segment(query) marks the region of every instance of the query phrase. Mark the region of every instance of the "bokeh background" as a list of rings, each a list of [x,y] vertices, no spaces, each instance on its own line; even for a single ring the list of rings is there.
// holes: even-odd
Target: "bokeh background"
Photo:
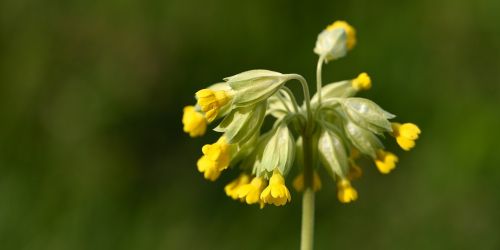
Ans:
[[[194,167],[202,145],[216,140],[215,134],[192,140],[182,132],[181,116],[183,106],[194,102],[193,93],[202,87],[244,70],[262,68],[303,75],[313,84],[317,57],[312,52],[317,34],[334,19],[345,19],[357,28],[359,44],[348,56],[324,66],[324,78],[326,82],[352,78],[364,70],[371,75],[374,83],[373,89],[362,94],[398,116],[398,120],[416,122],[424,131],[415,149],[409,153],[399,150],[390,138],[385,143],[401,157],[398,168],[388,176],[381,176],[370,162],[364,162],[364,178],[354,183],[361,196],[354,204],[344,205],[337,202],[335,185],[323,177],[324,188],[317,196],[316,249],[500,249],[500,129],[500,2],[495,0],[349,1],[206,1],[182,0],[38,1],[0,1],[0,248],[5,250],[24,249],[95,249],[298,249],[300,230],[300,195],[293,192],[292,203],[282,208],[268,207],[262,210],[235,202],[225,196],[223,186],[237,174],[229,170],[215,183],[206,182]]]

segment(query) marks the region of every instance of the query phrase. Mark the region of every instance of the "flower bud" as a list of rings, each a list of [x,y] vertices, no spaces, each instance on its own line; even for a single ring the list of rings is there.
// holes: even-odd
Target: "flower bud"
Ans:
[[[266,70],[250,70],[224,79],[235,92],[235,95],[233,105],[237,107],[245,107],[253,105],[265,100],[275,93],[288,80],[287,76],[277,72]]]
[[[342,57],[350,50],[355,46],[356,42],[356,32],[354,28],[344,21],[337,21],[330,25],[318,35],[318,37],[314,51],[317,54],[324,57],[325,61],[335,60]]]

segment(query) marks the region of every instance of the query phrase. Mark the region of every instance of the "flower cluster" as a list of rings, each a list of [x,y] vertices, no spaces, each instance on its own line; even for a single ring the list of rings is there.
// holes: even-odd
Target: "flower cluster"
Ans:
[[[386,151],[379,138],[387,134],[392,136],[402,149],[409,150],[414,147],[421,131],[415,124],[390,122],[395,116],[384,110],[374,102],[364,98],[354,97],[359,91],[368,90],[373,85],[369,74],[363,73],[352,79],[330,83],[323,86],[321,78],[322,64],[341,58],[356,45],[356,30],[345,21],[336,21],[319,34],[314,51],[319,56],[317,72],[317,93],[311,98],[306,80],[302,76],[295,74],[284,74],[267,70],[251,70],[226,78],[223,82],[214,84],[195,93],[197,104],[185,107],[182,120],[185,132],[192,137],[202,136],[206,131],[207,126],[215,121],[221,120],[213,130],[223,134],[215,143],[203,146],[202,151],[203,155],[197,162],[198,169],[207,180],[214,181],[228,168],[240,168],[241,175],[225,186],[224,192],[233,199],[250,204],[259,204],[261,208],[268,204],[281,206],[291,201],[291,195],[286,183],[286,177],[296,165],[293,185],[298,192],[310,188],[315,192],[321,189],[320,169],[324,168],[337,184],[337,195],[340,202],[347,203],[358,199],[358,193],[350,181],[361,177],[362,171],[357,162],[362,156],[371,158],[379,171],[384,174],[391,172],[396,166],[399,158],[393,153]],[[284,84],[297,80],[302,86],[304,94],[304,103],[300,106],[291,91]],[[265,117],[275,118],[273,127],[268,132],[260,131]]]

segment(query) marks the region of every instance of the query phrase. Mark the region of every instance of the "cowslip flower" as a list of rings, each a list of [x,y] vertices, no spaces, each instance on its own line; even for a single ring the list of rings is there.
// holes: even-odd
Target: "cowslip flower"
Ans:
[[[231,151],[230,146],[226,141],[224,137],[221,137],[216,143],[203,146],[202,151],[204,155],[199,159],[197,164],[199,172],[204,173],[204,177],[209,180],[214,181],[218,178],[221,172],[226,169],[229,165],[231,154],[230,156]]]
[[[231,182],[224,187],[224,190],[227,196],[228,196],[235,200],[238,199],[238,192],[241,187],[249,183],[250,181],[250,177],[249,175],[244,173],[245,174],[242,174],[236,179]]]
[[[392,135],[395,137],[397,142],[401,148],[407,151],[408,151],[415,146],[415,140],[417,140],[421,132],[417,125],[416,125],[412,123],[406,123],[402,124],[398,123],[392,123],[392,127],[393,131]]]
[[[373,80],[365,71],[354,78],[324,84],[321,77],[323,63],[343,57],[356,46],[356,30],[345,21],[335,21],[318,35],[314,51],[318,56],[316,75],[316,93],[311,97],[307,79],[295,73],[288,74],[262,69],[250,70],[224,78],[224,82],[217,83],[200,90],[195,95],[197,102],[195,106],[186,106],[183,117],[184,131],[192,137],[204,135],[207,125],[218,122],[214,130],[222,135],[217,142],[202,147],[203,156],[197,162],[198,169],[207,180],[214,181],[224,172],[240,171],[239,176],[224,187],[225,194],[232,199],[251,205],[259,204],[261,209],[267,204],[282,206],[292,202],[292,196],[286,184],[289,174],[294,167],[298,169],[292,173],[300,173],[293,181],[293,186],[303,197],[303,212],[302,249],[312,249],[312,231],[315,193],[321,189],[322,183],[319,172],[325,172],[336,184],[339,203],[350,203],[358,200],[358,192],[351,182],[362,177],[362,168],[357,161],[361,157],[371,158],[379,171],[385,175],[395,168],[398,158],[394,153],[387,152],[382,141],[386,134],[392,135],[401,148],[406,151],[414,147],[421,131],[417,126],[411,123],[400,124],[389,121],[396,117],[369,99],[354,97],[358,92],[371,89]],[[303,103],[298,103],[296,97],[286,84],[300,83],[303,93]],[[269,118],[273,119],[273,126],[268,130],[262,130],[263,121]]]
[[[290,193],[285,184],[285,181],[279,170],[274,170],[273,174],[269,181],[269,185],[262,191],[260,198],[263,201],[268,204],[273,204],[277,206],[281,206],[286,204],[286,203],[291,201],[291,197]]]
[[[358,77],[352,80],[352,87],[356,90],[367,90],[371,88],[371,79],[368,74],[363,72],[364,73],[359,74]]]
[[[398,162],[398,157],[394,154],[390,152],[385,151],[381,149],[381,150],[378,151],[376,160],[375,161],[376,166],[380,172],[384,174],[388,174],[390,172],[396,167],[396,163]]]
[[[203,89],[195,93],[198,101],[198,105],[200,106],[202,111],[204,112],[208,122],[212,122],[217,116],[222,107],[228,103],[231,99],[230,94],[223,90],[219,90],[217,91],[209,89]]]
[[[261,208],[265,207],[264,206],[264,201],[261,200],[261,194],[265,187],[267,183],[262,177],[254,177],[251,181],[250,183],[242,185],[237,189],[237,194],[240,199],[250,205],[259,203]]]
[[[357,200],[358,196],[357,191],[352,187],[350,182],[346,179],[341,179],[337,184],[338,189],[338,193],[337,193],[339,201],[343,203],[349,203],[353,201]]]
[[[184,132],[188,133],[192,137],[196,137],[204,135],[206,130],[207,124],[207,122],[203,114],[197,111],[196,110],[194,106],[186,106],[184,109],[184,113],[183,115],[182,122],[184,126],[183,128]]]

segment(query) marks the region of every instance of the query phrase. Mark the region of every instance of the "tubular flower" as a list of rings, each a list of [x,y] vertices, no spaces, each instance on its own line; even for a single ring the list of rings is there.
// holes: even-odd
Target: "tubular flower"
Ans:
[[[364,72],[360,74],[356,78],[352,80],[352,87],[356,90],[367,90],[371,88],[371,79],[367,73]]]
[[[202,111],[203,111],[208,122],[212,122],[217,116],[221,108],[229,102],[231,98],[229,94],[226,91],[222,90],[215,91],[210,89],[203,89],[196,92],[196,97],[198,101],[198,105],[200,106]]]
[[[261,200],[268,204],[273,204],[276,206],[281,206],[286,204],[286,203],[291,201],[291,196],[289,191],[285,185],[285,181],[284,178],[278,170],[274,170],[272,176],[269,181],[269,185],[263,190],[260,196]]]
[[[390,172],[396,167],[396,163],[398,162],[398,158],[395,154],[383,150],[379,150],[377,153],[377,158],[375,159],[375,163],[380,173],[387,174]]]
[[[204,173],[204,177],[209,180],[214,181],[219,177],[221,171],[225,170],[229,165],[231,156],[230,155],[230,145],[226,141],[224,137],[221,137],[216,143],[212,144],[208,144],[202,147],[202,151],[204,155],[199,159],[197,164],[198,170],[202,173]]]
[[[183,111],[183,115],[182,122],[184,126],[183,128],[184,132],[188,133],[192,137],[196,137],[204,135],[207,126],[207,122],[204,116],[200,113],[196,111],[194,106],[186,106]]]
[[[356,44],[356,30],[350,25],[347,22],[339,20],[340,21],[336,21],[330,25],[326,28],[329,32],[330,31],[337,28],[343,28],[347,36],[347,47],[350,51]]]
[[[421,131],[418,127],[418,126],[412,123],[406,123],[402,124],[398,123],[392,123],[393,135],[396,139],[397,142],[401,148],[407,151],[408,151],[415,146],[415,140],[417,140]]]
[[[302,192],[304,189],[304,177],[303,173],[300,173],[294,180],[292,184],[293,184],[294,189],[299,192]],[[321,178],[320,180],[319,174],[315,171],[314,170],[313,179],[313,191],[315,192],[319,191],[322,187]]]
[[[240,186],[236,192],[237,192],[238,198],[242,199],[242,201],[245,201],[248,205],[259,203],[261,208],[265,207],[264,206],[264,203],[260,198],[261,193],[264,189],[267,183],[266,182],[262,177],[254,177],[251,181],[250,183],[246,184]]]
[[[241,174],[238,178],[234,180],[225,186],[224,190],[227,196],[231,197],[232,199],[237,200],[238,198],[238,191],[243,185],[248,184],[250,180],[250,176],[246,174]]]
[[[357,192],[351,185],[350,181],[346,179],[341,179],[337,184],[338,189],[338,193],[337,193],[339,201],[343,203],[349,203],[353,201],[357,200],[358,196]]]

